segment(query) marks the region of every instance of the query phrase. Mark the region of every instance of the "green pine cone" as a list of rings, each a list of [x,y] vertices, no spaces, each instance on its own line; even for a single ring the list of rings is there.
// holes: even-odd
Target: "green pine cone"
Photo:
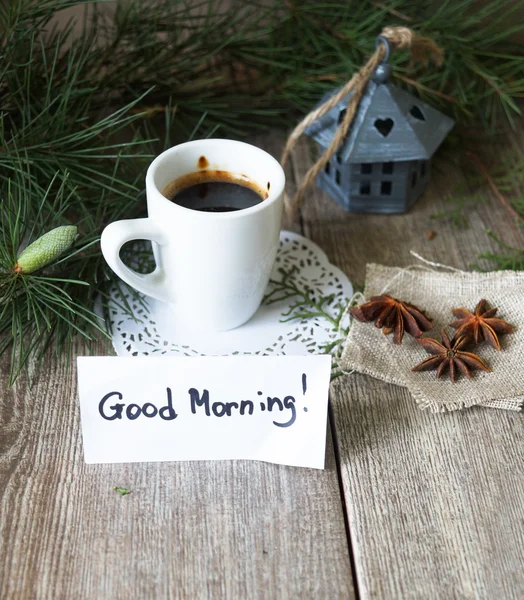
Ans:
[[[18,258],[14,269],[18,273],[28,274],[44,267],[53,261],[72,245],[77,235],[77,226],[60,226],[48,232],[39,238],[24,249]]]

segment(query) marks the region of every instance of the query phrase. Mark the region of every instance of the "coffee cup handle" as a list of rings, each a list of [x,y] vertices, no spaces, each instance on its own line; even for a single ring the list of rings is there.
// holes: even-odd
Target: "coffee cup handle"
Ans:
[[[159,264],[152,273],[146,274],[137,273],[125,265],[120,258],[120,250],[126,242],[142,239],[149,240],[162,246],[168,243],[164,235],[151,219],[147,218],[117,221],[110,224],[103,231],[101,237],[101,248],[103,256],[110,267],[123,281],[138,291],[144,294],[165,302],[173,302],[167,288],[164,271]]]

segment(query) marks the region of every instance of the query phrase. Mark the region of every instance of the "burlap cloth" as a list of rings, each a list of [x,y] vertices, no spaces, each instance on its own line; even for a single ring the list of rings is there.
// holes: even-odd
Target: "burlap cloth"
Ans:
[[[423,267],[394,268],[368,263],[364,294],[365,298],[386,293],[420,307],[434,321],[434,327],[423,335],[441,341],[440,329],[455,320],[450,308],[465,307],[472,311],[481,298],[485,298],[491,306],[499,308],[497,315],[514,326],[515,332],[501,337],[502,350],[498,352],[483,342],[472,349],[492,370],[491,374],[474,370],[471,381],[462,376],[453,384],[446,375],[437,381],[435,371],[412,372],[411,368],[429,356],[409,334],[405,334],[402,346],[393,344],[391,335],[386,336],[371,323],[362,323],[353,319],[340,364],[346,370],[355,370],[394,384],[407,387],[420,407],[437,412],[461,409],[475,405],[511,410],[520,410],[524,399],[524,280],[524,273],[507,271],[485,273],[456,271],[443,272]],[[447,328],[451,336],[454,330]]]

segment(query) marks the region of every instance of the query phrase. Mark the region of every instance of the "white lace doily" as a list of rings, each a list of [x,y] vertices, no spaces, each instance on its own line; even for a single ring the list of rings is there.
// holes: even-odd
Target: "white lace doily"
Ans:
[[[112,287],[109,315],[113,345],[118,356],[200,355],[277,354],[303,355],[313,353],[325,353],[327,348],[342,337],[339,330],[325,315],[314,316],[316,309],[310,307],[310,317],[281,322],[298,298],[292,297],[269,304],[264,302],[252,319],[239,328],[224,332],[198,332],[187,330],[183,324],[176,321],[176,311],[171,305],[143,296],[140,303],[123,284],[120,288]],[[295,233],[283,231],[280,236],[280,245],[271,277],[272,281],[282,281],[283,271],[290,273],[288,281],[299,289],[309,291],[310,298],[317,302],[322,298],[333,296],[322,305],[325,312],[335,318],[341,314],[340,306],[345,307],[353,293],[352,284],[340,269],[330,264],[326,255],[315,243]],[[275,292],[275,283],[269,282],[266,295]],[[133,316],[123,308],[127,303],[132,310]]]

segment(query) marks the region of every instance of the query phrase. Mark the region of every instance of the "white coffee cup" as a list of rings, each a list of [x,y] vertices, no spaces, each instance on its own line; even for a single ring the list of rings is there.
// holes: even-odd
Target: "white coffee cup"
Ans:
[[[160,154],[151,164],[146,176],[148,218],[118,221],[108,225],[102,233],[101,246],[104,258],[115,273],[125,282],[140,292],[173,305],[177,320],[190,328],[223,331],[240,326],[252,317],[261,303],[278,247],[282,213],[285,176],[280,164],[268,153],[250,144],[224,139],[206,139],[188,142],[174,147]],[[204,212],[183,207],[165,197],[162,192],[169,183],[187,174],[201,170],[202,163],[207,167],[245,176],[268,192],[268,197],[252,207],[230,212]],[[121,247],[127,242],[140,239],[151,240],[157,267],[151,274],[142,275],[125,266],[119,255]]]

